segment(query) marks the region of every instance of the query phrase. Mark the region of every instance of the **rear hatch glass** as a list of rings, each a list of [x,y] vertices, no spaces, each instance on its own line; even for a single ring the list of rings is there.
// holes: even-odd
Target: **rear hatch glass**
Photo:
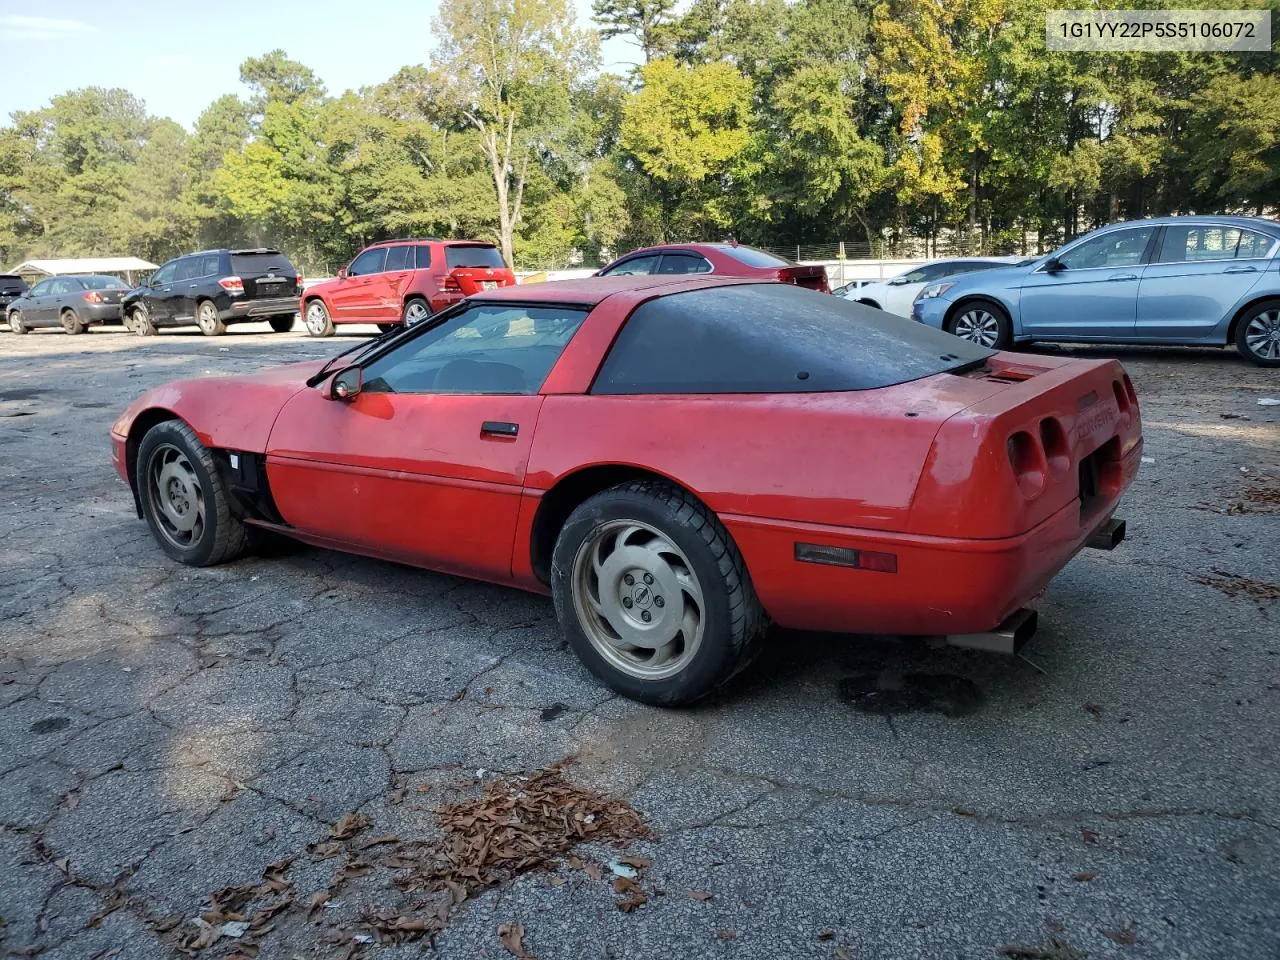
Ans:
[[[514,274],[507,268],[501,254],[495,246],[481,244],[457,244],[445,246],[446,265],[449,271],[449,277],[464,295],[470,295],[489,289],[516,284]]]
[[[282,253],[271,251],[252,251],[234,252],[230,255],[233,274],[241,278],[244,286],[244,296],[249,299],[266,299],[299,296],[298,271]]]
[[[25,282],[21,277],[14,275],[0,275],[0,295],[11,296],[17,296],[25,293],[28,288]]]

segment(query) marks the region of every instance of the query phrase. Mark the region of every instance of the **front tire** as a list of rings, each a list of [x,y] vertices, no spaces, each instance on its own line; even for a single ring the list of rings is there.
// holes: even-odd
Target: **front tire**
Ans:
[[[157,328],[145,304],[138,303],[129,310],[129,321],[128,326],[135,335],[143,337],[154,336],[157,332]]]
[[[1010,317],[1003,307],[991,300],[977,299],[963,302],[946,322],[945,328],[947,332],[981,346],[997,350],[1007,349],[1012,342],[1012,326]]]
[[[1256,365],[1267,367],[1280,367],[1280,300],[1268,300],[1253,306],[1237,323],[1235,339],[1238,351]]]
[[[332,336],[334,332],[334,326],[326,306],[322,300],[314,299],[307,303],[304,318],[304,322],[308,335],[315,337],[325,337]]]
[[[60,323],[65,332],[70,335],[75,335],[84,333],[86,328],[73,311],[69,310],[64,310],[60,316]]]
[[[157,542],[172,559],[191,566],[208,566],[234,559],[247,551],[249,540],[247,529],[231,511],[230,501],[211,455],[187,424],[179,420],[169,420],[152,427],[143,438],[137,454],[135,477],[144,516]]]
[[[198,327],[205,336],[217,336],[226,333],[226,325],[219,316],[217,308],[213,302],[207,300],[202,302],[197,306],[196,319]]]
[[[731,678],[754,658],[768,624],[738,549],[715,514],[685,491],[660,481],[636,481],[611,488],[587,499],[572,512],[559,533],[552,558],[552,590],[559,623],[580,659],[595,676],[622,695],[651,705],[672,706],[694,703]]]
[[[20,310],[14,310],[9,315],[9,319],[10,329],[13,334],[24,335],[31,331],[25,324]]]
[[[277,316],[269,318],[269,324],[272,330],[277,333],[283,333],[291,331],[294,327],[297,315],[291,314],[287,316]]]

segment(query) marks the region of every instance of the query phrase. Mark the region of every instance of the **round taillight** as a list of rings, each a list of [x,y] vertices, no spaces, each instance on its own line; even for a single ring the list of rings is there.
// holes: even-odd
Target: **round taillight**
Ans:
[[[1019,490],[1026,499],[1033,499],[1041,494],[1047,485],[1047,463],[1043,449],[1038,440],[1026,431],[1018,431],[1011,435],[1007,443],[1008,456]]]

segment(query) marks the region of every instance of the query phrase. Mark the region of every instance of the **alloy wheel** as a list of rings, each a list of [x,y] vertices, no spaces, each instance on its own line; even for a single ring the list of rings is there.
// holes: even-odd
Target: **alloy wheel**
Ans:
[[[328,330],[329,323],[327,313],[322,303],[315,299],[307,307],[304,321],[309,333],[314,336],[325,336]]]
[[[417,323],[425,319],[430,315],[427,307],[425,303],[419,300],[412,300],[405,306],[404,313],[404,321],[406,326]]]
[[[1261,313],[1250,320],[1247,326],[1244,339],[1249,350],[1259,357],[1268,360],[1280,360],[1280,309],[1272,309]]]
[[[954,325],[953,333],[961,338],[985,347],[994,347],[999,337],[999,322],[993,314],[979,306],[967,310],[958,317]]]
[[[174,546],[186,548],[199,542],[205,531],[205,495],[196,471],[185,453],[176,446],[167,443],[159,446],[152,455],[147,469],[147,494],[159,530]]]

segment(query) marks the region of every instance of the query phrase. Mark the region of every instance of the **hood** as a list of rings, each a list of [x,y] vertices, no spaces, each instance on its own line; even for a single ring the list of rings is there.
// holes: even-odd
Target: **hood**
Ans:
[[[926,284],[926,288],[938,283],[951,283],[954,285],[943,295],[945,299],[954,299],[956,294],[984,288],[1012,286],[1035,270],[1049,255],[1047,254],[1027,265],[1000,267],[962,274],[939,281],[933,281]]]

